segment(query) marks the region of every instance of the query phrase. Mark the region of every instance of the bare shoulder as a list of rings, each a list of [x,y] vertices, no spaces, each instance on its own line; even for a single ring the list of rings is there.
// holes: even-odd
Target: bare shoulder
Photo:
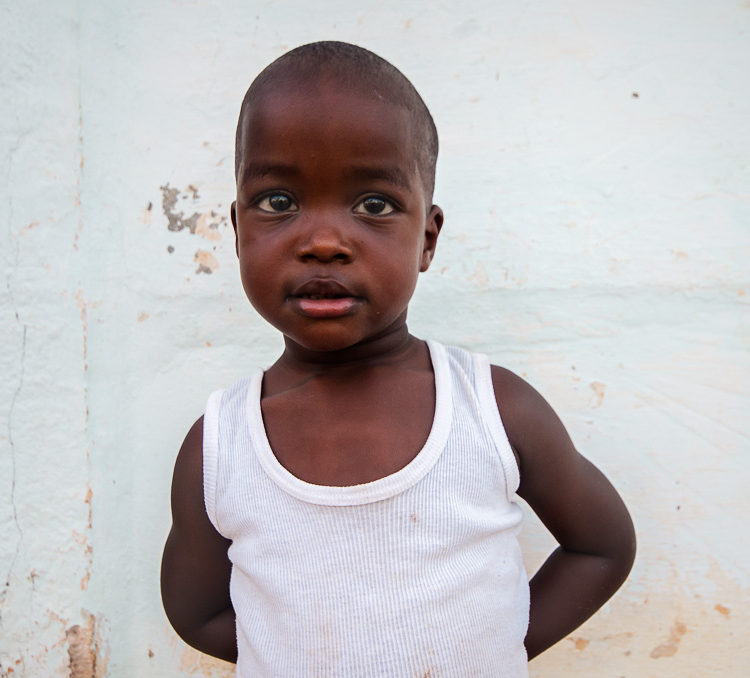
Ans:
[[[205,517],[205,506],[203,500],[203,417],[201,416],[194,423],[189,430],[180,448],[175,462],[171,492],[171,499],[174,523],[179,526],[184,522],[190,524],[197,518]]]
[[[534,470],[535,465],[544,461],[541,457],[545,457],[553,454],[566,456],[577,454],[572,442],[559,418],[547,401],[526,381],[508,369],[492,364],[491,373],[494,393],[505,429],[519,465],[523,477]]]
[[[215,546],[225,551],[229,542],[217,532],[206,512],[204,497],[203,458],[203,417],[201,416],[190,428],[179,450],[174,467],[171,490],[172,520],[172,533],[193,543],[198,539],[198,543],[204,548]]]

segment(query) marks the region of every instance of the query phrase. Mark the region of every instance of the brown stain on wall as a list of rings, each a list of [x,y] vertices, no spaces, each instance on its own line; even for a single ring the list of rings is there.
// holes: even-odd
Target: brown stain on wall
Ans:
[[[650,653],[650,657],[654,659],[665,657],[673,657],[677,652],[681,641],[687,630],[686,625],[678,620],[676,620],[670,630],[670,634],[667,641],[655,647]]]
[[[65,631],[65,636],[68,646],[68,660],[69,678],[102,678],[106,675],[107,663],[100,653],[100,641],[97,631],[96,617],[89,612],[84,612],[85,620],[83,624],[74,624]]]
[[[196,675],[205,678],[234,678],[236,673],[236,669],[235,665],[201,653],[186,645],[180,657],[179,669],[191,675]]]
[[[80,583],[80,587],[82,591],[87,589],[90,579],[91,568],[93,563],[93,550],[92,545],[88,544],[86,535],[82,535],[82,542],[86,559],[85,571]],[[87,481],[87,489],[84,501],[87,504],[88,512],[86,529],[88,533],[92,529],[93,511],[92,506],[93,492],[89,483]]]
[[[590,641],[586,639],[581,637],[571,638],[575,646],[576,650],[582,651],[588,646]]]
[[[606,388],[606,384],[596,381],[590,382],[590,387],[594,394],[591,401],[591,407],[596,408],[600,407],[603,401],[605,394]]]

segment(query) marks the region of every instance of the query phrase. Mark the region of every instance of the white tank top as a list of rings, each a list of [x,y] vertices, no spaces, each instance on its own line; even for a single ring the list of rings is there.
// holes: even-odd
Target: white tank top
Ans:
[[[357,486],[324,486],[307,483],[288,472],[276,459],[265,434],[260,405],[262,371],[210,396],[204,416],[204,489],[207,514],[219,533],[233,541],[228,551],[232,566],[230,592],[237,619],[238,677],[518,678],[528,676],[524,639],[528,623],[529,589],[517,539],[522,511],[512,500],[519,483],[518,468],[499,416],[486,357],[428,341],[435,376],[436,406],[432,427],[424,447],[408,465],[388,476]]]

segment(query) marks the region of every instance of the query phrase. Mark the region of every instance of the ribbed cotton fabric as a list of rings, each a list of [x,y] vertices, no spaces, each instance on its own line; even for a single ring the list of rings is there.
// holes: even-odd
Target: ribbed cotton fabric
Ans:
[[[361,485],[342,487],[314,485],[293,476],[276,459],[268,443],[260,408],[262,371],[210,396],[204,417],[204,487],[207,515],[220,533],[231,540],[231,597],[237,617],[238,677],[516,678],[528,676],[524,639],[528,623],[529,589],[517,539],[522,511],[512,500],[519,483],[518,468],[498,414],[487,357],[428,341],[435,376],[436,408],[432,429],[423,448],[409,464],[392,475]]]

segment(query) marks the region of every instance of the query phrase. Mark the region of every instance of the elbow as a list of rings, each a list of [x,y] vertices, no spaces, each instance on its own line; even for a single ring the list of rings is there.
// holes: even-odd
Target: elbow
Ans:
[[[607,556],[612,584],[613,584],[613,592],[618,589],[627,578],[631,571],[634,564],[637,550],[637,541],[635,531],[631,521],[628,527],[629,529],[623,530],[612,550]]]
[[[631,523],[630,536],[626,543],[622,557],[624,571],[623,580],[626,578],[632,569],[635,559],[637,551],[637,541],[635,532]]]

